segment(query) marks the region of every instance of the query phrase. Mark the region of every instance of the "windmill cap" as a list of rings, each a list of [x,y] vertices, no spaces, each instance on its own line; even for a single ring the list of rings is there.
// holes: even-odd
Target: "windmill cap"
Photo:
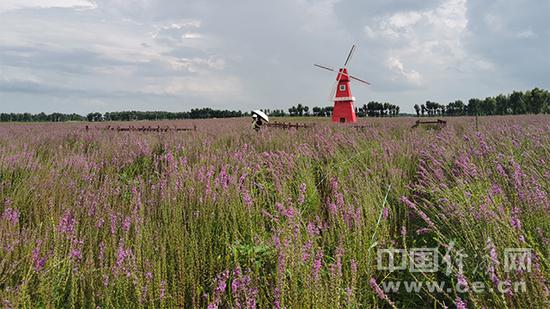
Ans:
[[[336,79],[339,81],[349,81],[349,72],[348,74],[347,68],[341,68],[340,70],[339,68],[339,73],[337,75]]]

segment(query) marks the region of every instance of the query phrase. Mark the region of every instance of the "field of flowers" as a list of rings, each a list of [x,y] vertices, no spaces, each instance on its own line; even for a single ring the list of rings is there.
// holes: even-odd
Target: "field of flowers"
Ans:
[[[367,128],[357,129],[319,123],[314,129],[253,131],[248,119],[181,121],[176,124],[183,126],[197,125],[197,132],[142,133],[83,129],[84,124],[0,124],[0,300],[5,308],[75,307],[98,308],[174,307],[195,308],[381,308],[548,308],[550,304],[549,284],[550,276],[550,116],[496,117],[481,118],[477,132],[473,118],[452,118],[444,130],[410,129],[414,118],[378,119],[365,121]],[[388,270],[378,266],[380,249],[403,249],[409,252],[416,248],[436,248],[440,266],[438,271]],[[424,286],[416,291],[384,289],[388,281],[434,283],[463,287],[434,292]],[[506,248],[528,248],[529,269],[508,269],[504,259]],[[472,291],[477,283],[487,286],[484,292]],[[513,290],[518,282],[523,284],[524,291]]]

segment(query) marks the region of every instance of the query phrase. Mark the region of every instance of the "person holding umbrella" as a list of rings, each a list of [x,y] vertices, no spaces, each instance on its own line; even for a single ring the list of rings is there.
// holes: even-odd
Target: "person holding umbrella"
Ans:
[[[269,119],[267,115],[263,112],[259,110],[254,110],[253,112],[252,110],[253,126],[254,130],[259,131],[264,123],[265,122],[269,122]]]

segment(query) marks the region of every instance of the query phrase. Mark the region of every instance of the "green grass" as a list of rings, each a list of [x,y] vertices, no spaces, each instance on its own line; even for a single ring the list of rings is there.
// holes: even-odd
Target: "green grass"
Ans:
[[[102,308],[167,307],[202,308],[212,304],[220,307],[353,308],[396,307],[405,308],[456,306],[458,299],[472,307],[546,307],[550,304],[546,284],[550,274],[548,261],[550,169],[544,163],[550,156],[550,137],[547,116],[506,117],[495,123],[489,118],[480,118],[481,133],[473,132],[470,118],[452,118],[444,130],[411,130],[411,118],[368,120],[371,127],[360,129],[332,126],[323,120],[295,118],[289,120],[319,122],[315,129],[289,130],[266,129],[256,134],[245,119],[199,122],[198,132],[162,133],[120,133],[98,130],[84,131],[73,125],[0,126],[0,237],[3,245],[0,254],[0,298],[7,307],[77,307]],[[490,242],[502,259],[505,248],[532,248],[533,270],[527,273],[508,273],[501,262],[493,269],[499,281],[526,281],[527,291],[521,293],[475,292],[387,291],[387,298],[380,298],[370,282],[373,278],[380,285],[389,281],[442,282],[454,285],[462,274],[470,285],[477,281],[495,289],[494,277],[476,266],[490,262]],[[442,257],[450,243],[469,256],[461,274],[456,265],[449,272],[423,273],[377,270],[377,250],[436,247]],[[401,198],[408,198],[416,209],[407,206]],[[497,163],[504,167],[504,175],[498,174]],[[224,285],[217,279],[228,275]],[[493,193],[496,184],[502,192]]]

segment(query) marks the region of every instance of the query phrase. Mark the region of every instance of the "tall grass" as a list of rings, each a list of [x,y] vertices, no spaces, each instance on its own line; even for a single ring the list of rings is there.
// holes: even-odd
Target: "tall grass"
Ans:
[[[0,125],[0,297],[5,307],[190,307],[282,308],[393,307],[548,307],[550,219],[548,193],[550,189],[550,119],[545,116],[482,118],[480,133],[475,131],[469,118],[456,118],[442,131],[408,129],[411,119],[369,120],[372,126],[361,130],[324,125],[307,130],[253,132],[245,120],[197,121],[198,132],[162,133],[118,133],[100,130],[84,131],[76,125]],[[419,273],[377,270],[377,249],[390,248],[436,247],[442,252],[451,245],[468,255],[463,270],[453,266],[450,273]],[[439,293],[423,289],[413,293],[383,291],[381,287],[389,280],[464,282],[482,282],[491,287],[525,280],[527,289],[524,293],[489,291],[482,293],[447,291]],[[505,248],[532,248],[533,271],[508,273],[500,261]]]

